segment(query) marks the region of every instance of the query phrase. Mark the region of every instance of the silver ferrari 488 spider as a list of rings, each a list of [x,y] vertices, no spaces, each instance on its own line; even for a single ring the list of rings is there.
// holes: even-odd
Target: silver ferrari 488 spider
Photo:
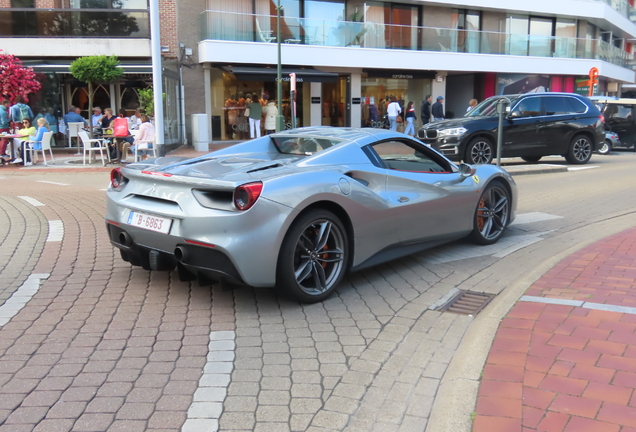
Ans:
[[[120,249],[122,258],[133,265],[156,271],[177,270],[181,280],[198,280],[202,285],[217,282],[258,287],[276,287],[282,294],[303,302],[317,302],[330,295],[348,271],[367,267],[467,236],[479,244],[491,244],[497,241],[516,214],[517,186],[508,172],[491,165],[456,165],[426,145],[403,134],[375,129],[313,127],[290,130],[262,137],[192,159],[165,157],[113,169],[107,195],[106,225],[112,245]]]

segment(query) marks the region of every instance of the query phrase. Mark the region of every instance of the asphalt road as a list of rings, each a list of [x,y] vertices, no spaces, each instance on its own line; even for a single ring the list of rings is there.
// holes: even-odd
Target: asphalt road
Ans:
[[[243,288],[229,291],[179,282],[174,274],[149,272],[129,266],[108,243],[103,218],[108,171],[88,172],[76,169],[0,169],[0,243],[0,431],[129,431],[158,430],[341,431],[418,431],[469,430],[482,352],[490,346],[486,335],[498,321],[498,312],[519,288],[542,275],[558,257],[595,240],[636,225],[635,152],[618,152],[605,156],[595,155],[588,165],[565,172],[515,176],[520,191],[519,218],[497,245],[479,247],[460,241],[348,276],[335,295],[321,304],[301,305],[277,297],[271,290]],[[459,316],[427,309],[455,288],[494,294],[499,298],[476,317]],[[540,163],[563,164],[563,158],[545,158]],[[445,422],[448,416],[454,417],[452,430]]]

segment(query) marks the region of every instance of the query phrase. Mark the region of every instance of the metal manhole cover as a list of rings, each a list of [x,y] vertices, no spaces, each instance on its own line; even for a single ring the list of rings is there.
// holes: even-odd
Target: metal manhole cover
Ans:
[[[476,293],[465,291],[461,291],[454,296],[450,300],[439,308],[440,311],[450,312],[467,315],[475,315],[480,312],[491,300],[495,296],[481,293]]]

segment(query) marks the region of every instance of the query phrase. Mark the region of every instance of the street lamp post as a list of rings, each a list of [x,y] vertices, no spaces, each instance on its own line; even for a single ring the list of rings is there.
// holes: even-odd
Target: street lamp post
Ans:
[[[153,83],[154,105],[155,140],[154,144],[159,155],[163,155],[164,137],[163,99],[162,80],[161,48],[160,35],[160,30],[159,9],[158,0],[152,0],[149,2],[151,33],[151,47],[152,67]]]
[[[284,131],[284,116],[280,113],[282,113],[282,78],[281,55],[281,8],[280,0],[277,0],[277,55],[277,97],[278,115],[276,119],[276,132]]]

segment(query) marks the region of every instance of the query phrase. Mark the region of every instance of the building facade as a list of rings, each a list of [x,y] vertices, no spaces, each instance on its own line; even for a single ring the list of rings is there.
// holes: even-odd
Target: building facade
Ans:
[[[122,108],[131,116],[139,105],[138,90],[152,86],[152,76],[148,0],[0,0],[0,48],[6,53],[15,55],[27,66],[33,67],[43,87],[40,91],[29,96],[29,104],[35,114],[50,112],[60,119],[70,105],[81,107],[84,118],[89,118],[87,85],[74,79],[69,72],[69,64],[78,57],[94,55],[118,55],[124,72],[124,78],[118,82],[102,85],[97,88],[94,98],[94,105],[102,108],[111,107],[116,114]],[[161,39],[163,63],[163,76],[165,140],[167,150],[181,144],[184,133],[180,81],[178,64],[180,49],[177,39],[176,0],[158,0],[161,19]],[[63,146],[66,141],[60,133],[56,138],[56,145]]]
[[[404,103],[412,100],[418,108],[426,95],[444,96],[448,116],[463,116],[471,98],[481,100],[492,95],[536,91],[559,91],[587,93],[587,80],[591,67],[599,70],[598,94],[620,94],[622,85],[634,83],[632,43],[636,38],[635,12],[631,0],[572,0],[521,2],[494,0],[405,1],[393,2],[350,0],[281,0],[280,32],[276,14],[276,0],[207,0],[206,9],[198,11],[189,1],[178,4],[178,14],[187,8],[188,22],[179,21],[179,38],[189,36],[188,45],[194,45],[192,18],[198,19],[198,40],[191,60],[195,65],[184,78],[186,99],[195,96],[185,112],[205,112],[210,117],[213,140],[245,139],[249,136],[244,106],[247,95],[277,99],[277,37],[281,39],[282,87],[282,112],[287,127],[291,126],[291,113],[289,72],[297,73],[296,119],[299,126],[317,125],[382,127],[387,98],[395,97]]]

